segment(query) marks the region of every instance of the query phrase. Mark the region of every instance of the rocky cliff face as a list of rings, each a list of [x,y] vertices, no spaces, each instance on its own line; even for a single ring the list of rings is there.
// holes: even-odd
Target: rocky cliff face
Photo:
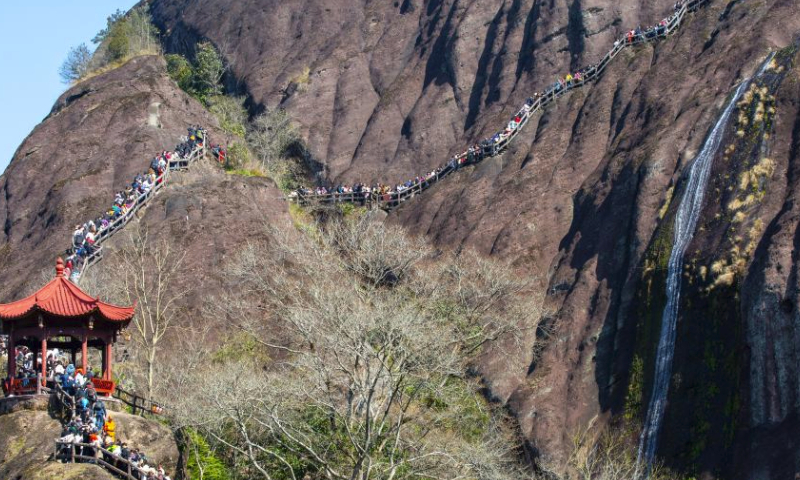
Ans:
[[[447,247],[473,246],[489,254],[513,257],[547,289],[557,331],[551,346],[527,374],[484,371],[496,394],[514,409],[533,449],[558,460],[572,436],[599,415],[623,412],[629,392],[629,372],[638,348],[653,350],[660,317],[658,283],[649,283],[651,303],[640,306],[646,255],[655,245],[669,252],[670,238],[659,244],[660,209],[670,207],[671,189],[702,142],[732,86],[753,72],[769,51],[789,45],[799,29],[796,2],[778,0],[756,4],[713,2],[688,22],[676,36],[658,45],[624,53],[597,84],[574,93],[530,124],[508,153],[464,172],[392,214],[393,219]],[[626,28],[653,23],[668,13],[670,5],[652,2],[414,1],[333,5],[314,2],[239,4],[218,17],[223,1],[205,0],[192,9],[183,1],[155,1],[156,18],[168,33],[168,47],[181,52],[198,36],[211,39],[225,52],[241,85],[256,105],[282,105],[303,125],[311,148],[334,182],[359,179],[393,181],[434,167],[469,142],[495,130],[524,99],[570,69],[595,61]],[[776,94],[777,112],[767,147],[778,165],[763,202],[789,205],[780,210],[766,206],[747,211],[749,228],[757,217],[770,226],[731,287],[742,303],[711,302],[681,318],[683,327],[706,317],[719,317],[718,341],[741,351],[728,377],[741,379],[728,394],[730,418],[749,417],[731,429],[786,428],[797,370],[792,347],[770,349],[779,332],[792,331],[796,299],[785,291],[793,282],[793,242],[791,166],[796,163],[795,90],[784,86]],[[734,447],[706,454],[715,438],[706,431],[668,421],[662,444],[675,466],[717,473]],[[727,247],[704,239],[702,232],[692,248],[708,256],[707,271]],[[737,181],[734,168],[718,167],[723,191]],[[639,401],[646,405],[649,381],[644,374]],[[678,417],[693,409],[685,402],[673,411]],[[678,352],[697,347],[680,338]],[[677,369],[676,383],[691,364]],[[653,362],[644,362],[643,372],[651,372]],[[713,337],[715,330],[699,330]]]
[[[535,277],[548,296],[554,332],[545,351],[525,372],[496,371],[489,357],[482,372],[493,396],[513,410],[528,442],[528,452],[561,464],[575,433],[600,430],[612,416],[636,422],[647,402],[664,285],[657,261],[671,248],[670,220],[687,163],[698,150],[733,86],[755,70],[768,52],[790,45],[800,29],[797,3],[791,0],[750,3],[712,1],[668,40],[621,54],[597,83],[572,93],[531,122],[506,154],[460,172],[390,215],[389,221],[400,223],[445,248],[470,248],[516,260],[521,273]],[[197,38],[214,41],[231,66],[230,86],[248,95],[252,111],[282,105],[301,126],[309,147],[331,181],[397,181],[434,168],[465,145],[499,129],[526,98],[572,68],[597,61],[626,28],[655,23],[671,11],[664,2],[430,0],[319,2],[154,0],[151,7],[169,50],[189,54]],[[792,446],[797,434],[797,315],[795,171],[798,163],[798,72],[787,50],[782,77],[767,85],[775,112],[750,146],[745,126],[734,125],[724,148],[735,147],[715,160],[714,177],[695,241],[690,247],[670,403],[661,443],[666,462],[685,471],[735,478],[782,478],[800,467]],[[68,91],[51,115],[25,142],[1,181],[8,269],[2,273],[6,292],[14,292],[21,273],[50,266],[52,253],[65,246],[71,225],[97,211],[140,165],[125,162],[168,147],[189,123],[214,124],[201,109],[169,82],[156,59],[141,59]],[[192,177],[147,212],[144,219],[169,238],[185,238],[212,266],[238,244],[235,239],[219,240],[210,229],[246,228],[241,238],[257,234],[248,220],[266,211],[270,222],[288,221],[275,189],[262,180],[233,180],[212,169]],[[772,161],[771,174],[742,177],[767,157]],[[159,103],[161,129],[147,123],[152,104]],[[731,209],[734,198],[747,205]]]
[[[50,114],[19,147],[9,166],[0,179],[0,221],[3,225],[2,251],[6,266],[0,273],[2,289],[8,297],[19,294],[25,283],[41,284],[41,279],[30,273],[42,271],[70,246],[71,234],[76,224],[95,218],[112,205],[114,193],[129,185],[135,175],[146,171],[153,156],[178,144],[188,125],[201,124],[213,127],[214,122],[201,105],[178,89],[166,74],[164,62],[156,57],[140,57],[111,72],[97,76],[70,89],[59,98]]]

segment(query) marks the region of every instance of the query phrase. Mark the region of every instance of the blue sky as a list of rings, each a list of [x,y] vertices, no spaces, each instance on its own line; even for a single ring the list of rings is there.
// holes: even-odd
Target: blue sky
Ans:
[[[0,76],[0,171],[4,171],[17,148],[34,127],[43,120],[60,94],[69,87],[60,81],[58,71],[70,48],[84,42],[93,49],[90,39],[106,25],[106,18],[119,8],[126,11],[136,4],[136,0],[41,0],[15,1],[4,1],[0,14],[0,57],[3,61],[4,74]]]

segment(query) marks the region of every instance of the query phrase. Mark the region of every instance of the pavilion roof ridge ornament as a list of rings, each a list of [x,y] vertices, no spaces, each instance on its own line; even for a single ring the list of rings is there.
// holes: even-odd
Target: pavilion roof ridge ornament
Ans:
[[[64,263],[62,258],[58,257],[56,261],[56,277],[64,277]]]

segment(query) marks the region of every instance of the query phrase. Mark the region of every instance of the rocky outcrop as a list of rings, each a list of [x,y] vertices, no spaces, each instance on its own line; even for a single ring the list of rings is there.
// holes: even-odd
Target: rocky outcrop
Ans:
[[[61,479],[73,479],[104,480],[116,478],[101,467],[85,464],[63,464],[52,460],[55,450],[55,441],[61,434],[61,424],[45,411],[33,410],[21,410],[16,412],[0,416],[0,464],[0,478],[8,479],[41,480],[56,478]],[[142,449],[153,463],[163,465],[167,471],[174,472],[177,464],[178,451],[171,431],[160,423],[123,413],[112,413],[118,426],[118,438],[126,442],[132,447]]]
[[[19,295],[27,283],[41,285],[41,279],[30,273],[41,271],[69,246],[71,233],[75,224],[95,218],[111,205],[114,193],[129,184],[135,174],[145,171],[153,155],[175,146],[190,124],[209,125],[213,137],[215,122],[199,103],[181,91],[167,75],[163,60],[156,57],[139,57],[112,71],[94,77],[71,88],[59,98],[50,114],[21,145],[0,180],[0,214],[3,269],[0,273],[0,284],[6,300]],[[151,121],[152,106],[158,104],[158,122]]]

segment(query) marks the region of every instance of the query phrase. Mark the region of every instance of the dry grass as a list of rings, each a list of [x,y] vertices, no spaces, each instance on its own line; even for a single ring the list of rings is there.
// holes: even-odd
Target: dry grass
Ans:
[[[162,53],[160,49],[156,48],[151,48],[151,49],[140,51],[133,55],[127,56],[119,60],[110,63],[104,66],[89,72],[82,78],[72,84],[73,86],[90,79],[116,69],[124,65],[134,58],[151,55],[159,55]]]
[[[748,171],[744,171],[741,175],[740,177],[739,188],[743,190],[748,188],[750,184],[750,172]]]
[[[773,58],[768,65],[766,69],[768,71],[775,71],[778,67],[778,65],[775,59]]]
[[[306,66],[299,74],[292,79],[292,82],[298,85],[298,87],[307,86],[310,82],[310,67]]]
[[[732,212],[732,211],[736,211],[742,208],[743,206],[743,201],[737,198],[732,199],[728,204],[728,210]]]

